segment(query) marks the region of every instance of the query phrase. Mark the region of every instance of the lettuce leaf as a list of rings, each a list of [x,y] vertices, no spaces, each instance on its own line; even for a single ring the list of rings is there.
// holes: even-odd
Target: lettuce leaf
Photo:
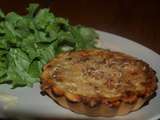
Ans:
[[[25,15],[19,15],[18,13],[12,12],[5,15],[0,9],[0,84],[8,84],[12,85],[12,88],[27,86],[32,87],[35,83],[40,81],[40,73],[41,75],[43,65],[47,63],[51,59],[55,57],[58,54],[65,51],[86,49],[95,48],[95,42],[98,36],[94,29],[78,25],[79,26],[74,26],[70,24],[68,20],[61,17],[56,16],[47,8],[39,9],[39,4],[30,4],[27,9],[28,13]]]

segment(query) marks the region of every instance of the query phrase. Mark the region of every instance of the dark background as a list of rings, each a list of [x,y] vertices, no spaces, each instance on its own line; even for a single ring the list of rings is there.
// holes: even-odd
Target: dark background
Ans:
[[[160,4],[159,0],[11,0],[0,0],[0,8],[6,12],[13,11],[13,10],[19,12],[17,13],[25,14],[25,8],[30,2],[40,3],[41,7],[50,7],[53,12],[58,16],[61,16],[69,19],[71,24],[82,24],[84,25],[93,27],[97,29],[113,33],[125,37],[142,44],[150,48],[158,53],[160,53]]]
[[[142,44],[150,48],[159,53],[160,53],[160,2],[159,2],[155,0],[148,0],[150,1],[144,0],[78,0],[80,1],[74,0],[55,0],[50,7],[57,15],[62,16],[69,18],[72,23],[75,24],[79,24],[79,23],[97,28],[98,29],[102,30],[123,36]]]

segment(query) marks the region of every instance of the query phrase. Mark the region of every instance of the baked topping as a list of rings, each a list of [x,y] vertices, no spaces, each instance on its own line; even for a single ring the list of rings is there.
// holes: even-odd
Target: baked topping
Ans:
[[[155,73],[151,70],[149,73],[152,75],[148,75],[148,65],[142,61],[136,59],[130,56],[126,55],[122,53],[114,52],[106,50],[85,50],[87,51],[68,52],[61,54],[55,58],[50,63],[45,66],[45,69],[48,69],[50,79],[54,82],[55,86],[58,86],[62,90],[64,90],[67,94],[68,98],[72,97],[73,95],[77,95],[91,97],[95,96],[102,97],[110,99],[113,98],[122,97],[130,102],[135,101],[137,96],[136,95],[142,93],[148,92],[148,95],[152,94],[156,86],[155,77]],[[151,87],[146,89],[146,83],[151,80],[152,82]],[[59,94],[64,94],[61,90]],[[78,97],[74,98],[75,102]],[[150,80],[147,79],[151,76]],[[50,65],[53,67],[48,67]]]

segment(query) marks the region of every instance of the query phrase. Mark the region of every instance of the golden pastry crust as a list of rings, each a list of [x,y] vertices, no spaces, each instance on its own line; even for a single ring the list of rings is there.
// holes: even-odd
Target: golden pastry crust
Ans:
[[[73,52],[66,52],[60,54],[44,66],[43,72],[41,78],[41,89],[46,92],[49,96],[62,106],[71,110],[75,112],[82,113],[87,115],[100,116],[109,116],[122,115],[135,110],[139,109],[155,92],[157,86],[155,72],[150,68],[148,64],[138,59],[120,52],[116,52],[108,50],[96,49],[90,50],[84,50]]]

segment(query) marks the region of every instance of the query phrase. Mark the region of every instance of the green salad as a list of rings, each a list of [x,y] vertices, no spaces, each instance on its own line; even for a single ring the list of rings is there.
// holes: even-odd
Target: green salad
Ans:
[[[56,16],[46,8],[42,9],[38,9],[39,5],[37,4],[30,4],[28,8],[27,7],[28,14],[23,16],[18,14],[14,12],[11,12],[5,15],[0,9],[0,83],[11,84],[13,88],[24,86],[28,86],[32,87],[34,83],[39,82],[40,80],[40,76],[42,69],[43,65],[47,63],[51,58],[60,53],[65,51],[87,49],[94,48],[96,43],[98,36],[94,30],[90,28],[78,25],[79,26],[73,26],[69,24],[68,20]]]

